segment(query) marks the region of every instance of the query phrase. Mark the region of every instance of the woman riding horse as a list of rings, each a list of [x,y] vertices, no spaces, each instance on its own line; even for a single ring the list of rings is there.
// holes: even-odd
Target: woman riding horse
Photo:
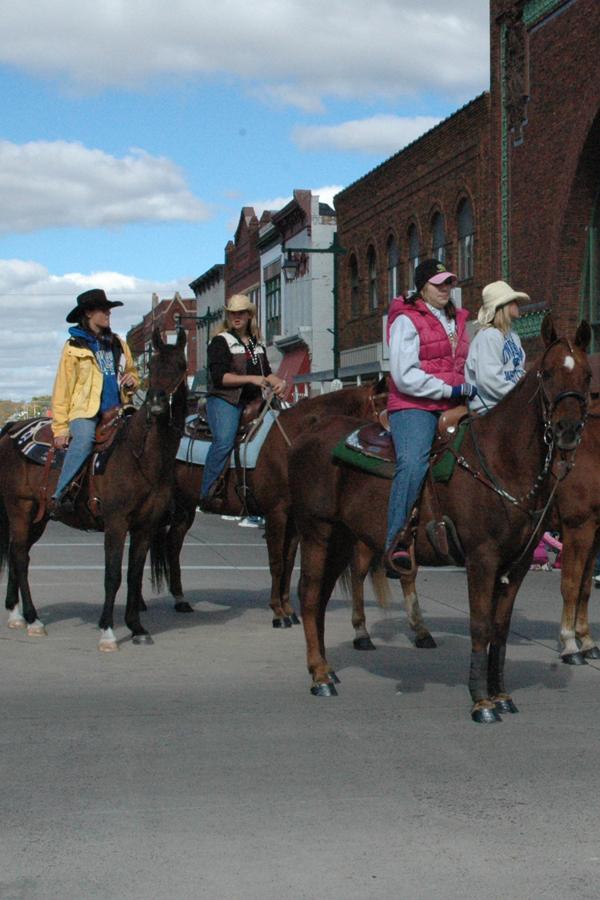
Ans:
[[[66,317],[66,322],[75,323],[69,330],[70,337],[63,349],[52,393],[52,427],[55,449],[67,449],[60,477],[50,503],[50,513],[53,517],[73,511],[73,503],[65,494],[69,485],[90,455],[94,443],[96,427],[102,414],[120,405],[139,386],[139,378],[127,343],[110,329],[110,317],[112,308],[124,305],[119,301],[109,301],[102,289],[92,289],[78,295],[76,305]]]

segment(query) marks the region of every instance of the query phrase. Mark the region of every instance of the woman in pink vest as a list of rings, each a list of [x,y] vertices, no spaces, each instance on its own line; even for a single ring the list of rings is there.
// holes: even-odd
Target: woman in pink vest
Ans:
[[[388,313],[388,336],[391,381],[388,402],[389,421],[396,455],[396,466],[389,499],[388,514],[387,548],[392,554],[395,567],[410,569],[411,564],[409,550],[411,539],[410,533],[398,535],[405,528],[427,470],[429,456],[440,412],[476,396],[476,386],[465,383],[464,370],[469,341],[466,331],[467,310],[455,309],[449,293],[458,279],[437,259],[425,259],[415,270],[415,293],[405,298],[401,296],[393,300]],[[388,562],[387,570],[389,577],[398,577]]]

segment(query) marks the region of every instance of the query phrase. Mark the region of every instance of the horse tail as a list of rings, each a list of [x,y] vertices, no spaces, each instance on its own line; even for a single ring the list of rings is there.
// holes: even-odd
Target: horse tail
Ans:
[[[0,496],[0,573],[2,572],[6,563],[8,557],[10,540],[10,532],[9,521],[4,501]]]
[[[377,603],[380,608],[387,609],[391,607],[391,593],[389,581],[386,577],[382,563],[381,557],[374,557],[369,572],[371,582],[376,598]]]
[[[389,583],[383,568],[381,557],[374,556],[369,567],[369,576],[375,595],[377,604],[381,608],[386,609],[391,606],[391,593]],[[349,598],[352,594],[352,569],[350,564],[341,574],[339,580],[345,595]]]
[[[165,582],[169,580],[169,572],[167,552],[166,550],[167,544],[166,536],[167,532],[167,525],[161,525],[156,530],[150,544],[150,558],[151,582],[154,592],[159,592],[162,588]]]

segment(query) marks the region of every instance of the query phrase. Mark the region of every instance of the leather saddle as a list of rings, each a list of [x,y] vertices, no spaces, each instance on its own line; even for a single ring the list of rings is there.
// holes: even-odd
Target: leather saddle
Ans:
[[[251,441],[255,433],[254,426],[266,403],[262,397],[258,397],[246,405],[243,410],[236,438],[236,444]],[[191,439],[212,442],[213,436],[206,415],[206,398],[199,402],[197,414],[187,418],[183,434]]]
[[[377,423],[370,423],[363,426],[348,437],[346,443],[351,449],[369,457],[388,463],[395,464],[395,455],[391,433],[383,428]],[[436,436],[432,448],[432,456],[434,460],[447,449],[450,444],[455,440],[460,422],[469,414],[466,406],[457,406],[442,413],[439,417]]]
[[[53,445],[52,419],[45,417],[38,417],[14,425],[7,431],[19,450],[29,461],[39,465],[46,465],[49,452]],[[93,454],[106,453],[112,446],[116,437],[134,408],[115,406],[103,413],[96,429],[95,440]],[[52,463],[52,468],[61,468],[65,451],[55,451]]]

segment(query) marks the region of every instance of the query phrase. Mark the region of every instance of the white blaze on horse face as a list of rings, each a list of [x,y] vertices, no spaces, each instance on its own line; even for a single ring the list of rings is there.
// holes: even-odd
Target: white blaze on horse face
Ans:
[[[567,355],[564,360],[564,364],[563,362],[564,367],[570,371],[574,369],[575,365],[575,361],[573,357],[571,355]]]

